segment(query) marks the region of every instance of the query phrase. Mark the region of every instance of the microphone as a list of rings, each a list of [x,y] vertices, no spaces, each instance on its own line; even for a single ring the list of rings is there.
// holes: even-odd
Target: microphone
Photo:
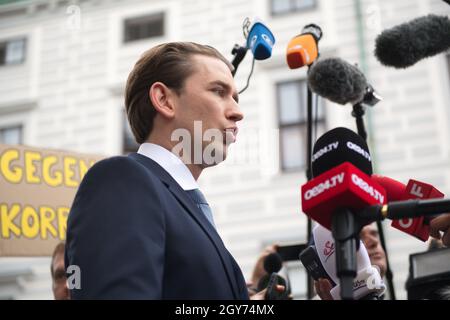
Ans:
[[[275,38],[273,34],[267,26],[263,22],[256,18],[249,30],[247,38],[247,48],[251,50],[253,54],[255,60],[264,60],[270,58],[272,54],[272,49],[275,43]]]
[[[384,189],[370,178],[372,171],[371,159],[367,144],[361,137],[351,130],[344,128],[336,128],[327,132],[318,139],[313,148],[312,165],[312,171],[314,178],[301,187],[302,199],[302,209],[304,213],[331,231],[332,218],[335,211],[340,208],[359,210],[371,205],[387,203]]]
[[[285,279],[277,274],[281,270],[282,266],[282,259],[280,255],[276,252],[268,255],[265,259],[263,265],[264,269],[267,273],[267,275],[263,276],[258,283],[257,288],[258,292],[268,288],[266,298],[270,300],[283,300],[288,298],[289,292],[289,288],[287,287],[287,283]],[[281,293],[275,290],[276,284],[285,286],[285,291]]]
[[[371,265],[370,259],[366,249],[363,243],[359,240],[359,248],[356,253],[357,275],[353,282],[353,297],[355,300],[378,299],[385,291],[386,287],[377,268]],[[322,265],[326,272],[336,285],[331,289],[330,293],[334,300],[340,300],[340,283],[336,268],[336,258],[335,241],[330,231],[318,224],[313,231],[313,236],[318,255]]]
[[[406,200],[406,185],[394,179],[381,175],[377,174],[373,174],[371,177],[373,181],[375,181],[379,184],[385,189],[387,202],[395,201],[399,201]]]
[[[263,265],[265,270],[269,273],[278,272],[281,270],[282,266],[282,260],[281,256],[277,253],[276,252],[268,255],[265,259]]]
[[[329,58],[325,59],[321,59],[314,64],[310,69],[307,80],[310,88],[313,92],[334,102],[343,105],[350,103],[354,105],[363,101],[369,87],[370,88],[364,75],[356,66],[354,66],[339,58]]]
[[[386,218],[394,220],[395,219],[401,219],[413,217],[429,216],[434,218],[434,216],[446,213],[450,211],[450,199],[433,199],[421,200],[413,199],[411,200],[390,202],[384,205],[375,205],[365,208],[359,212],[360,215],[364,221],[380,221]]]
[[[263,265],[264,269],[267,273],[267,275],[264,275],[259,281],[257,287],[257,292],[261,291],[266,288],[269,282],[272,273],[276,273],[281,270],[282,264],[282,260],[279,254],[277,253],[270,253],[265,259]]]
[[[302,211],[331,231],[336,241],[336,250],[337,254],[336,261],[337,274],[341,282],[340,290],[343,299],[353,299],[353,280],[357,274],[356,259],[355,255],[357,242],[357,237],[362,226],[371,222],[369,219],[360,218],[356,213],[368,207],[372,208],[375,204],[379,206],[385,202],[385,191],[380,185],[370,179],[372,173],[371,158],[366,142],[357,133],[345,128],[336,128],[326,133],[318,139],[314,147],[314,154],[312,158],[312,171],[315,177],[302,186]]]
[[[363,117],[365,113],[365,105],[372,107],[383,99],[366,80],[365,75],[356,67],[338,58],[321,59],[310,68],[308,76],[308,85],[311,91],[336,103],[344,105],[348,103],[352,103],[353,109],[352,115],[356,120],[358,134],[365,139],[367,139],[367,133],[365,129]]]
[[[383,186],[386,191],[388,202],[394,201],[398,201],[421,198],[422,199],[443,198],[444,194],[430,184],[411,179],[406,186],[400,182],[393,179],[378,175],[373,175],[372,179],[376,181]],[[399,230],[411,235],[424,242],[428,240],[429,236],[429,221],[432,219],[422,216],[414,218],[405,218],[392,221],[391,226]]]
[[[384,31],[376,38],[375,45],[375,55],[381,64],[389,67],[400,68],[406,68],[411,66],[423,59],[442,53],[450,48],[450,19],[446,16],[441,16],[430,14],[399,25]]]
[[[327,132],[317,139],[313,149],[312,162],[312,169],[313,177],[316,177],[337,166],[345,162],[349,162],[365,173],[367,175],[372,175],[372,171],[371,156],[366,141],[353,131],[343,127],[338,127]]]
[[[385,204],[385,190],[378,184],[370,179],[371,178],[348,162],[346,162],[312,180],[302,186],[301,190],[302,194],[302,209],[305,214],[331,231],[333,215],[337,209],[344,208],[354,211],[358,211],[363,209],[368,206]],[[368,224],[372,221],[368,221],[364,224]]]
[[[420,216],[422,217],[410,218],[406,218],[392,221],[391,226],[414,236],[420,240],[427,241],[429,237],[429,221],[432,220],[428,217]],[[410,179],[406,187],[406,199],[416,199],[420,198],[422,199],[443,198],[444,194],[431,185],[426,183]]]
[[[286,52],[287,63],[290,69],[295,69],[300,68],[306,65],[309,66],[316,60],[319,54],[318,49],[318,43],[321,38],[323,34],[321,28],[315,24],[309,24],[304,27],[301,34],[294,37],[288,44]]]

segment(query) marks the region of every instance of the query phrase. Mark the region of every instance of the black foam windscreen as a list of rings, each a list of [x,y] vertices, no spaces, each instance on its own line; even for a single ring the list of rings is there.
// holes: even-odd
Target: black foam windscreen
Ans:
[[[450,48],[450,19],[446,16],[431,15],[417,18],[413,20],[383,31],[375,40],[375,56],[383,65],[396,68],[406,68],[411,66],[421,60],[435,55],[444,52]]]
[[[320,137],[316,142],[313,149],[312,164],[312,172],[314,177],[315,177],[345,162],[349,162],[368,175],[372,175],[372,167],[371,158],[368,146],[364,139],[352,130],[342,127],[338,127],[327,132]]]
[[[362,102],[368,86],[367,81],[363,73],[355,66],[339,58],[328,58],[324,59],[320,59],[310,67],[308,78],[308,85],[313,92],[336,103],[344,105],[348,103],[354,104]]]
[[[270,274],[274,272],[279,272],[282,267],[282,259],[281,257],[277,252],[269,254],[265,259],[263,265],[266,272]]]

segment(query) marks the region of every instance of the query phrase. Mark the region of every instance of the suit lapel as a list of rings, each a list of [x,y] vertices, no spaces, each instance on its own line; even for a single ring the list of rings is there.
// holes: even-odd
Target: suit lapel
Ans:
[[[239,290],[237,280],[234,275],[234,270],[231,259],[231,255],[225,247],[222,240],[215,229],[207,219],[203,213],[187,194],[169,174],[164,169],[151,159],[145,156],[135,153],[129,154],[129,156],[146,167],[160,178],[163,183],[167,186],[169,190],[191,216],[200,226],[207,235],[214,245],[224,265],[226,273],[236,299],[239,299]]]
[[[229,281],[232,287],[235,298],[238,299],[239,297],[237,282],[234,276],[234,269],[231,260],[231,255],[225,247],[220,237],[217,232],[201,211],[193,202],[181,188],[177,184],[177,188],[170,184],[169,189],[172,193],[185,208],[194,219],[208,236],[213,243],[225,267],[225,270]],[[176,190],[179,188],[181,190]]]

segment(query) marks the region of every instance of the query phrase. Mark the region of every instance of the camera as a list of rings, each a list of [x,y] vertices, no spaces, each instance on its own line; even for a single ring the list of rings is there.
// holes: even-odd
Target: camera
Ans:
[[[410,266],[409,269],[409,276],[406,285],[408,300],[446,300],[450,299],[450,267],[449,263],[450,259],[450,248],[440,248],[420,253],[412,254],[409,257]]]

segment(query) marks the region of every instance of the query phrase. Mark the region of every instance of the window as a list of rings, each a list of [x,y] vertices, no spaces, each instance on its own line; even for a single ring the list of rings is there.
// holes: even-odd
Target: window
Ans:
[[[307,86],[305,80],[294,80],[296,81],[283,82],[277,83],[278,114],[278,118],[280,133],[280,162],[282,171],[292,171],[299,170],[305,167],[306,163],[306,155],[305,151],[307,146],[306,136],[307,132]],[[319,137],[325,130],[325,124],[322,104],[319,102],[318,110],[317,121],[317,128],[313,128],[313,140],[315,131]],[[315,112],[313,107],[313,113]]]
[[[138,151],[139,145],[135,140],[134,136],[131,129],[127,118],[125,113],[124,111],[123,122],[123,148],[122,153],[125,154]]]
[[[297,11],[302,11],[312,9],[316,7],[316,0],[271,0],[271,11],[272,15],[276,15],[294,12]]]
[[[156,14],[149,15],[127,19],[126,19],[124,23],[124,43],[155,37],[159,37],[164,35],[164,13],[158,13]]]
[[[22,138],[22,126],[16,126],[12,127],[0,128],[0,143],[5,144],[15,145],[23,143]]]
[[[6,65],[19,64],[25,62],[25,51],[26,39],[22,38],[23,39],[16,39],[0,42],[0,65]]]

